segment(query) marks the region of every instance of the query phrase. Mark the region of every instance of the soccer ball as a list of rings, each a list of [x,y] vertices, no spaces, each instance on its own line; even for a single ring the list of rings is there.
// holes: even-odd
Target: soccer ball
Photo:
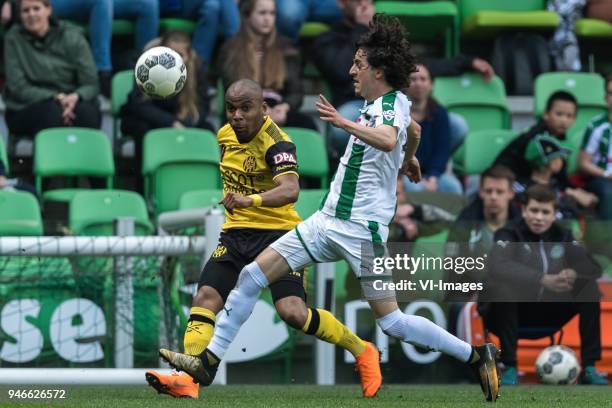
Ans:
[[[181,91],[186,81],[187,74],[185,65],[180,55],[170,48],[159,46],[150,49],[144,52],[139,58],[136,64],[134,72],[136,83],[140,90],[150,97],[158,99],[168,98],[175,95]]]
[[[541,352],[535,363],[537,375],[540,381],[545,384],[575,384],[578,378],[580,371],[579,363],[573,350],[568,347],[559,345],[548,347]]]

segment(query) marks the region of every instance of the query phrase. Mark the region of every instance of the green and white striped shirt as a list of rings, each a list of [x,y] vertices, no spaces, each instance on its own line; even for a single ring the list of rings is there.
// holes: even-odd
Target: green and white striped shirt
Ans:
[[[612,125],[609,120],[607,114],[603,114],[595,117],[590,121],[584,133],[582,149],[592,156],[592,163],[606,171],[612,171],[612,143],[610,143],[612,129]]]
[[[397,176],[404,157],[403,147],[407,140],[407,129],[410,123],[410,109],[411,103],[401,91],[392,91],[371,102],[365,102],[357,123],[367,127],[377,127],[384,124],[396,127],[398,134],[397,142],[393,151],[385,152],[368,145],[352,135],[346,149],[322,206],[321,211],[328,215],[343,219],[374,221],[387,226],[395,213]]]

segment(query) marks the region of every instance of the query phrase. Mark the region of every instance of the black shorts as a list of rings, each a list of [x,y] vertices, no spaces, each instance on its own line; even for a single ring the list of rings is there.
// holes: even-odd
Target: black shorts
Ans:
[[[217,290],[225,303],[230,292],[235,286],[239,275],[244,266],[250,263],[268,246],[289,231],[245,229],[231,229],[220,234],[219,244],[204,267],[199,280],[198,289],[203,286],[209,286]],[[306,277],[305,270],[292,272],[269,286],[274,303],[280,299],[291,296],[297,296],[306,301]]]

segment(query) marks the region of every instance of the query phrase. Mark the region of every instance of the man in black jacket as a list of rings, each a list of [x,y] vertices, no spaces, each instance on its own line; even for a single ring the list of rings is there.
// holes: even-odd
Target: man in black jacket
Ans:
[[[507,222],[520,216],[518,209],[511,204],[514,197],[513,186],[515,179],[514,175],[507,167],[499,165],[487,169],[481,177],[479,193],[469,205],[463,209],[450,229],[447,241],[446,255],[477,258],[489,253],[495,242],[493,238],[496,231],[505,226]],[[479,270],[474,270],[462,275],[449,271],[448,280],[459,282],[482,282],[484,276],[478,274]],[[447,300],[466,300],[466,293],[453,292],[448,294]],[[459,299],[453,297],[459,295]]]
[[[580,315],[581,354],[583,369],[582,383],[591,384],[608,384],[595,369],[595,362],[601,358],[600,314],[600,295],[596,279],[601,275],[601,270],[584,248],[574,240],[571,232],[555,223],[555,193],[548,185],[534,185],[527,190],[525,204],[522,210],[522,218],[497,231],[494,238],[496,243],[490,255],[489,274],[482,300],[495,302],[481,305],[480,309],[485,320],[485,327],[499,337],[501,344],[501,360],[506,368],[501,378],[502,384],[517,384],[516,355],[519,328],[560,328],[576,315]]]
[[[375,13],[374,5],[372,0],[339,0],[338,4],[343,14],[343,19],[332,26],[331,30],[320,35],[316,38],[311,51],[312,61],[320,72],[330,88],[332,97],[331,101],[341,115],[352,120],[356,120],[363,105],[363,99],[356,100],[353,84],[353,80],[347,73],[352,65],[355,52],[355,45],[360,36],[368,31],[368,26]],[[438,59],[425,61],[433,76],[450,76],[459,75],[469,71],[475,71],[483,75],[487,81],[494,76],[494,70],[488,62],[482,59],[463,56],[458,56],[451,59]],[[451,134],[455,130],[459,135],[452,138],[457,140],[451,141],[451,151],[460,143],[467,132],[467,126],[464,119],[458,115],[450,114]],[[340,155],[344,152],[349,135],[345,132],[334,128],[332,132],[332,143],[335,154]]]

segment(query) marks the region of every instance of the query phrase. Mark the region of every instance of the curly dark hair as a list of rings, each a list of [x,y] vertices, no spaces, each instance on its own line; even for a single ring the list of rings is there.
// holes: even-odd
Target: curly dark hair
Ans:
[[[386,82],[396,89],[408,88],[411,73],[416,71],[416,59],[411,50],[411,46],[407,38],[407,34],[401,22],[395,17],[386,15],[381,13],[377,13],[370,24],[370,30],[359,39],[356,44],[356,48],[364,51],[367,57],[368,63],[375,68],[382,69],[384,73]]]

